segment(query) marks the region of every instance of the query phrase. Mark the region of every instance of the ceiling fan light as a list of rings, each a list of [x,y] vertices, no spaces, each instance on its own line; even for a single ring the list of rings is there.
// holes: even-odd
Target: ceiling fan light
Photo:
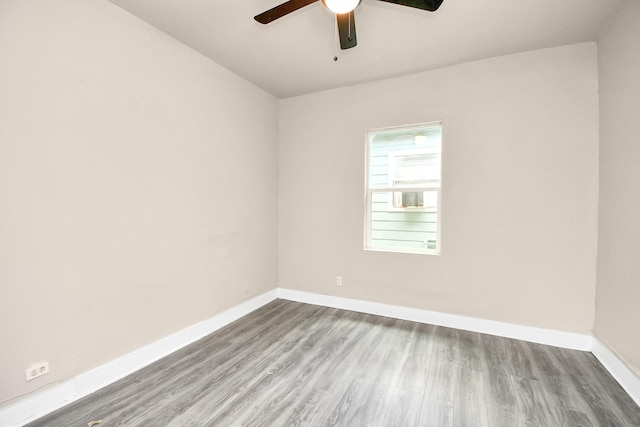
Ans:
[[[342,14],[349,13],[357,7],[361,0],[323,0],[323,2],[327,8],[328,8],[333,12],[337,14]]]

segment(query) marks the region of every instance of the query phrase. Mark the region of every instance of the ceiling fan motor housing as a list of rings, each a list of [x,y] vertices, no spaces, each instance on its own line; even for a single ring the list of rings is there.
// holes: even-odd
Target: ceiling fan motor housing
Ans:
[[[328,9],[337,14],[343,14],[348,13],[355,9],[361,2],[361,0],[322,0],[322,2]]]

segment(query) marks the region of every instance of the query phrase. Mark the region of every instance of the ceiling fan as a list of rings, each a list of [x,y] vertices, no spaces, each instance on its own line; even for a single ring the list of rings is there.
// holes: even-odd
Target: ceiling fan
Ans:
[[[336,17],[341,50],[348,49],[357,46],[354,16],[354,10],[360,4],[361,0],[321,0],[324,5],[336,14]],[[320,0],[290,0],[253,17],[258,23],[266,24],[313,3]],[[379,0],[387,2],[433,12],[439,8],[444,0]]]

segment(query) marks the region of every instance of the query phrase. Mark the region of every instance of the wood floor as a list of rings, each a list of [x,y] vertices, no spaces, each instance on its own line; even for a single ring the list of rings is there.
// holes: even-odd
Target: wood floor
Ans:
[[[125,426],[417,426],[441,427],[454,426],[640,426],[640,409],[591,354],[446,328],[280,300],[276,300],[213,334],[87,397],[28,425],[31,426],[87,426],[90,421],[102,420],[100,427]]]

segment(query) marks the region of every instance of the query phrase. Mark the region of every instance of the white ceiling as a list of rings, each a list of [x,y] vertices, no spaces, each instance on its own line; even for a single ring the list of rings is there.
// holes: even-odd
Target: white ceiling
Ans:
[[[611,15],[621,7],[625,0],[445,0],[439,10],[433,13],[374,0],[363,0],[355,13],[358,47],[342,51],[336,47],[334,16],[319,1],[266,25],[255,22],[254,16],[285,0],[109,0],[279,98],[283,98],[480,59],[536,49],[594,40]]]

